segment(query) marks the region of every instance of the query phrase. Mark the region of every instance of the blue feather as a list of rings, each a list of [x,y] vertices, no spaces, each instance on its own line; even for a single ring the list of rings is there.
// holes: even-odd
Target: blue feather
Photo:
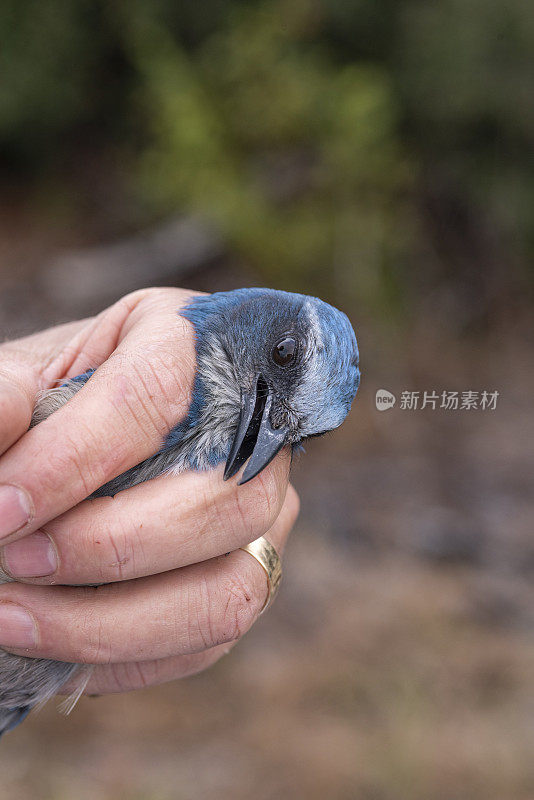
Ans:
[[[91,368],[86,371],[85,372],[74,377],[70,380],[76,383],[77,382],[85,384],[94,373],[96,370]],[[62,388],[68,386],[67,382],[60,385]]]

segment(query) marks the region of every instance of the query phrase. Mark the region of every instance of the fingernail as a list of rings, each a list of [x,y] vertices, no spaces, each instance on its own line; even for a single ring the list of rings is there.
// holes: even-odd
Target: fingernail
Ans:
[[[4,547],[2,553],[4,567],[11,576],[17,578],[42,577],[52,575],[58,567],[55,547],[47,534],[42,531],[38,531]]]
[[[2,602],[0,605],[0,646],[14,648],[34,648],[37,642],[37,633],[34,620],[31,615],[22,607],[9,602]]]
[[[31,510],[31,505],[28,495],[21,489],[12,485],[0,485],[0,538],[3,538],[15,532],[24,526],[29,521]]]

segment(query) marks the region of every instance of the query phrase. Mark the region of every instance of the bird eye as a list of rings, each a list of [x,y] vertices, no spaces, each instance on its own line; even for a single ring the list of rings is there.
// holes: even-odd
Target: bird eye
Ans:
[[[273,348],[272,357],[275,363],[280,366],[286,366],[294,359],[297,347],[297,341],[292,337],[287,337],[282,340]]]

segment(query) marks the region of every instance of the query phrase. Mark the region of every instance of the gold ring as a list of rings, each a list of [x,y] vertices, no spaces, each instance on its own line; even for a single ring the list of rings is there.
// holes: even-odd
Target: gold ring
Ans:
[[[268,588],[268,594],[260,613],[263,613],[272,602],[278,590],[281,580],[282,575],[281,560],[275,548],[264,536],[240,548],[254,557],[263,568],[267,576]]]

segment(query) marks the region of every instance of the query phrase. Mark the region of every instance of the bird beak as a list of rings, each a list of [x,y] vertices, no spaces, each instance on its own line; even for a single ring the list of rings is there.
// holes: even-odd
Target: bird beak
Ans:
[[[250,458],[249,462],[238,484],[242,485],[255,477],[270,463],[286,442],[288,432],[287,428],[273,428],[269,416],[273,400],[273,394],[262,377],[258,377],[252,391],[241,391],[241,413],[235,437],[226,464],[223,480],[227,480],[235,475],[246,461]]]

